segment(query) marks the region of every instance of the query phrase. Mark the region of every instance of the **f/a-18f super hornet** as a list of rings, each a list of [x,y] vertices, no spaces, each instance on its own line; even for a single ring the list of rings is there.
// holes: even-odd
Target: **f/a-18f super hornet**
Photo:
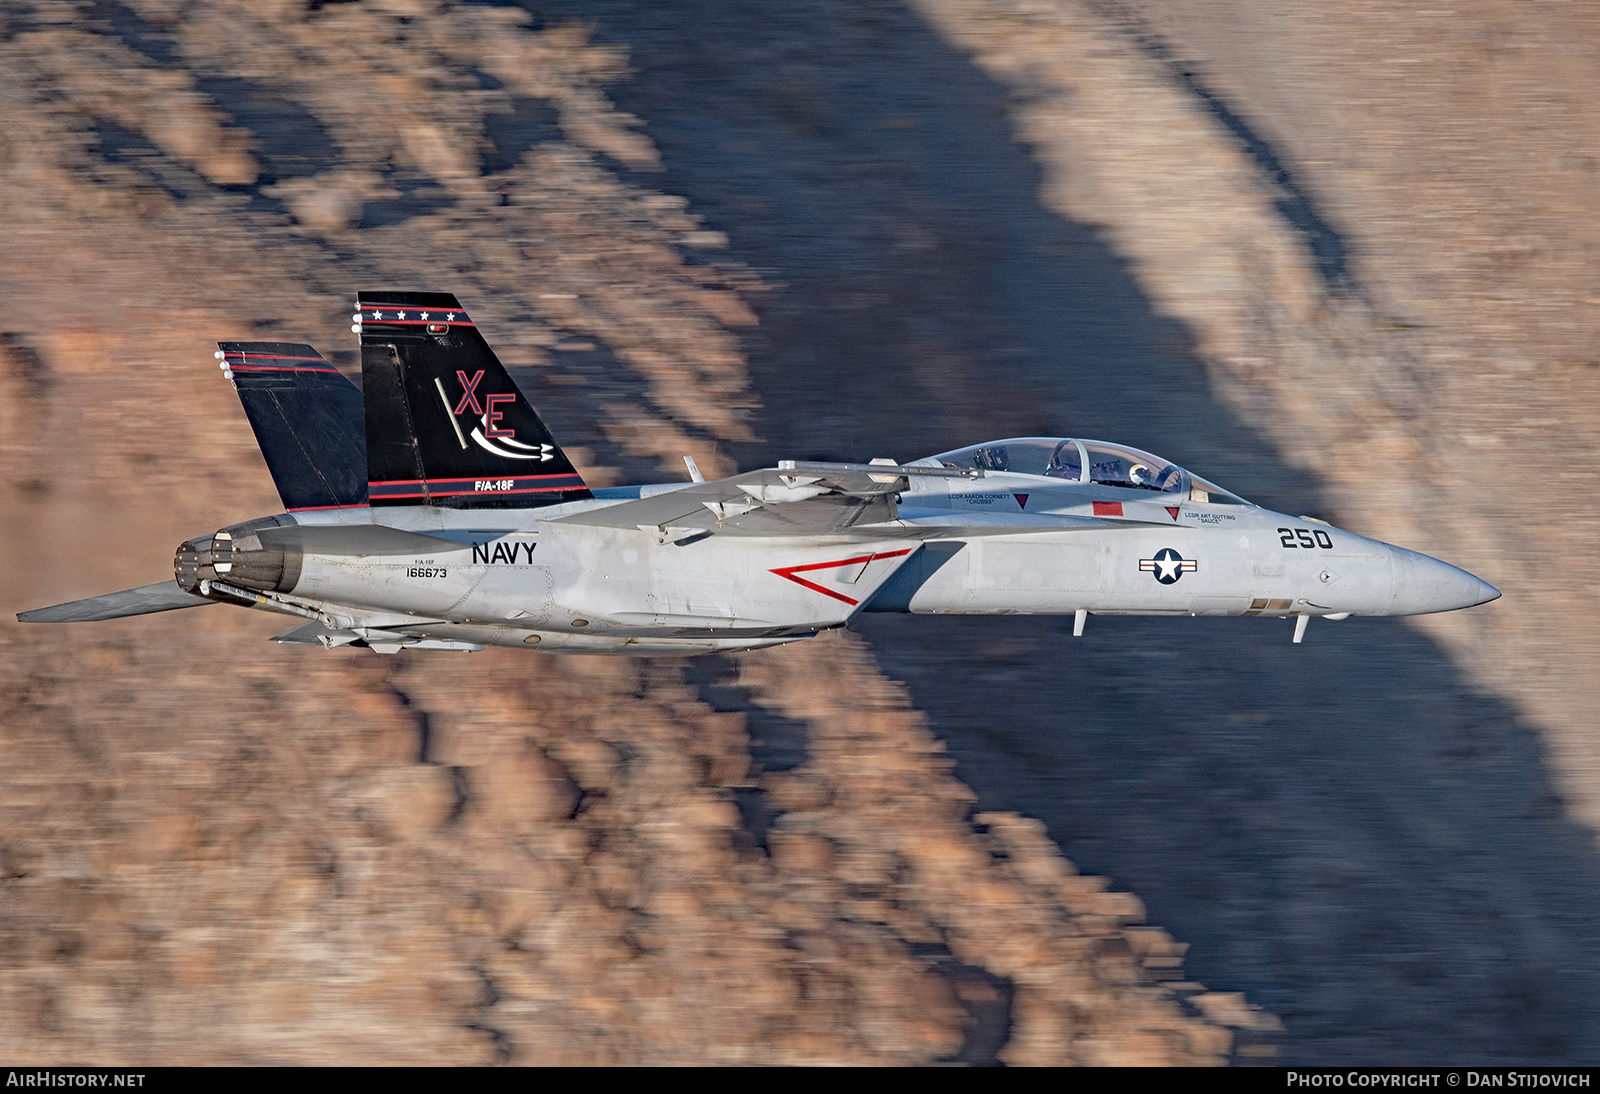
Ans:
[[[189,540],[177,550],[173,580],[20,614],[28,622],[95,621],[213,603],[234,604],[302,618],[277,641],[330,647],[472,650],[494,645],[573,653],[688,654],[778,645],[845,625],[862,612],[1073,615],[1080,635],[1088,614],[1294,617],[1298,643],[1309,619],[1430,614],[1481,604],[1500,595],[1492,586],[1442,561],[1305,518],[1268,511],[1146,451],[1093,440],[1036,436],[993,441],[906,463],[791,462],[706,482],[688,459],[691,482],[596,489],[587,486],[453,295],[389,290],[359,294],[353,330],[361,335],[361,390],[306,344],[219,342],[222,372],[236,388],[287,510]]]

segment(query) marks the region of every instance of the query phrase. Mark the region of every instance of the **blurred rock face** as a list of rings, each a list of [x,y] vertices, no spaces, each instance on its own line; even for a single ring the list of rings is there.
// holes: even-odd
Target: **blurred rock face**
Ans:
[[[1082,222],[1102,225],[1160,309],[1186,322],[1214,389],[1293,464],[1314,470],[1338,515],[1386,539],[1449,559],[1493,583],[1506,595],[1492,611],[1427,617],[1417,624],[1442,642],[1473,676],[1508,696],[1541,727],[1575,818],[1600,830],[1600,745],[1591,731],[1591,681],[1600,665],[1600,637],[1592,614],[1572,611],[1572,559],[1594,538],[1590,519],[1549,519],[1596,475],[1592,425],[1600,381],[1592,334],[1600,323],[1600,192],[1591,105],[1600,94],[1600,15],[1591,6],[1544,8],[1490,0],[1413,11],[1355,3],[1303,8],[1225,0],[1038,5],[986,0],[917,0],[932,25],[1014,95],[1015,129],[1041,162],[1044,204]]]
[[[4,1001],[8,1051],[26,1058],[219,1062],[908,1062],[1001,1056],[1012,1063],[1208,1062],[1230,1051],[1229,1023],[1272,1031],[1268,1017],[1171,980],[1183,949],[1158,930],[1137,927],[1140,903],[1075,873],[1033,823],[1008,814],[967,819],[970,798],[904,698],[869,670],[856,643],[828,639],[793,659],[749,658],[722,686],[770,697],[812,737],[807,761],[777,774],[752,769],[744,714],[712,712],[683,681],[682,669],[620,660],[547,662],[531,677],[515,653],[450,662],[195,663],[176,626],[161,626],[161,648],[131,641],[14,650],[27,674],[9,686]],[[851,703],[815,700],[808,682],[824,676],[850,689]]]
[[[275,647],[273,620],[210,609],[69,631],[0,627],[0,1042],[10,1057],[43,1062],[764,1062],[1206,1063],[1272,1048],[1276,1022],[1238,999],[1180,980],[1183,946],[1141,920],[1139,900],[1076,873],[1035,823],[1011,813],[979,814],[919,716],[852,637],[699,665],[509,655],[389,659]],[[674,198],[623,178],[659,166],[657,149],[604,95],[626,58],[567,25],[538,29],[518,10],[432,3],[192,5],[161,0],[92,5],[46,2],[0,5],[1,202],[3,551],[6,609],[155,579],[168,543],[278,506],[231,391],[212,372],[211,341],[251,335],[308,338],[348,367],[346,316],[355,287],[396,284],[449,288],[471,304],[558,432],[587,449],[590,481],[642,477],[691,453],[708,474],[731,466],[718,446],[751,441],[755,399],[737,332],[755,322],[746,298],[766,287]],[[753,764],[747,723],[793,737],[788,758]]]
[[[1358,619],[1311,630],[1316,654],[1298,658],[1278,627],[1101,619],[1077,642],[1064,620],[867,618],[859,624],[884,669],[905,683],[983,807],[1034,815],[1078,864],[1126,883],[1190,949],[1185,966],[1208,985],[1238,988],[1285,1019],[1288,1061],[1579,1060],[1593,1054],[1600,979],[1600,860],[1595,856],[1590,681],[1596,641],[1571,560],[1587,557],[1591,518],[1566,514],[1567,476],[1588,467],[1590,373],[1569,366],[1591,327],[1593,200],[1583,161],[1595,95],[1591,15],[1553,4],[1523,21],[1508,2],[1449,6],[944,2],[786,5],[778,15],[731,4],[692,26],[658,18],[646,0],[551,0],[551,8],[596,20],[599,40],[628,42],[637,75],[612,88],[618,104],[648,121],[669,179],[754,267],[779,270],[784,289],[759,297],[749,365],[763,399],[761,455],[919,455],[987,437],[1058,433],[1119,438],[1161,453],[1279,510],[1315,515],[1462,563],[1509,590],[1505,599],[1470,613],[1399,623]]]

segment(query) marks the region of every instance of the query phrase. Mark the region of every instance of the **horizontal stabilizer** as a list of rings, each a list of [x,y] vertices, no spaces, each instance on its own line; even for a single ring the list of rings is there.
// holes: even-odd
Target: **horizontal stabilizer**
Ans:
[[[282,633],[272,636],[272,641],[283,644],[315,646],[330,648],[351,644],[359,639],[360,635],[354,631],[329,629],[319,621],[314,620],[302,624]]]
[[[198,606],[213,602],[182,590],[173,579],[163,582],[20,613],[17,617],[20,622],[79,622],[100,621]]]

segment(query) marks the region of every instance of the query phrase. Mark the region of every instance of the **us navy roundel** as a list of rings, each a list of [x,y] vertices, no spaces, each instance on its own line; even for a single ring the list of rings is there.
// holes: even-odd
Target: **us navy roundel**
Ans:
[[[1197,571],[1197,561],[1184,559],[1173,548],[1162,548],[1153,558],[1140,560],[1139,565],[1141,572],[1152,572],[1159,583],[1167,585],[1176,583],[1184,573]]]

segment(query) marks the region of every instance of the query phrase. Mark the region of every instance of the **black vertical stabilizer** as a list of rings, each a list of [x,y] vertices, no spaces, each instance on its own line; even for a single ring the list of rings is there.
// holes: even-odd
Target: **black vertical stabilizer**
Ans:
[[[361,506],[367,504],[367,463],[364,435],[363,397],[360,390],[336,370],[311,345],[259,342],[220,342],[224,368],[237,391],[285,507],[290,511]]]
[[[423,504],[456,508],[536,507],[592,497],[586,485],[452,294],[376,290],[359,294],[369,493],[372,505]]]

